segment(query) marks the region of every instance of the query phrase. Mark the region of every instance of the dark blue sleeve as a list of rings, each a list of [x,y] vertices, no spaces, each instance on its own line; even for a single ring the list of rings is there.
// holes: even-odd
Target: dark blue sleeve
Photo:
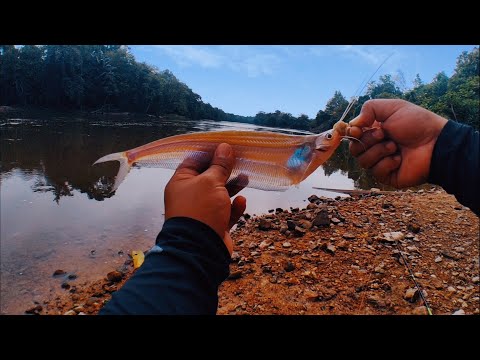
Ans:
[[[450,120],[444,127],[438,138],[433,151],[428,182],[442,186],[447,192],[454,195],[459,202],[468,207],[476,214],[479,215],[480,164],[480,147],[479,132],[468,126]]]
[[[144,263],[124,285],[100,311],[99,315],[140,314],[216,314],[218,303],[218,287],[229,274],[230,256],[226,247],[221,238],[208,226],[203,223],[193,219],[180,217],[167,220],[157,238],[155,246],[147,253]]]

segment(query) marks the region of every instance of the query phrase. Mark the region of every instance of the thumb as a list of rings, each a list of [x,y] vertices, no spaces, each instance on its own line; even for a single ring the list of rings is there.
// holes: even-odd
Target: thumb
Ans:
[[[217,148],[215,152],[209,168],[203,173],[213,177],[225,185],[232,171],[235,161],[233,148],[229,144],[225,143],[221,143]]]

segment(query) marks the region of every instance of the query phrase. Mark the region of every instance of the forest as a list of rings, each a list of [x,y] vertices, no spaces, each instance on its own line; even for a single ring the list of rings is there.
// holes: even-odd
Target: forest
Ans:
[[[97,113],[124,112],[157,116],[178,115],[194,120],[203,119],[254,123],[258,125],[308,130],[315,132],[327,130],[341,117],[349,101],[337,90],[323,109],[319,110],[314,120],[303,114],[298,117],[278,110],[272,113],[259,112],[254,117],[237,115],[226,112],[205,102],[185,84],[177,79],[171,71],[158,69],[145,63],[137,62],[126,45],[48,45],[40,46],[28,45],[17,47],[10,45],[0,45],[0,105],[67,110],[77,110]],[[475,47],[471,52],[463,52],[458,57],[454,73],[450,78],[443,71],[438,73],[430,83],[424,83],[418,74],[409,88],[403,76],[384,75],[368,84],[365,94],[359,97],[347,120],[358,114],[364,102],[377,98],[401,98],[431,110],[442,116],[480,129],[479,110],[480,97],[479,90],[479,48]]]

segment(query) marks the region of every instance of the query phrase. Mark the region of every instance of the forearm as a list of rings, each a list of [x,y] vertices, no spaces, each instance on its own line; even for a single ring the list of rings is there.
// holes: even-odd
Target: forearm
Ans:
[[[447,192],[453,194],[459,202],[468,207],[479,216],[479,210],[480,158],[480,145],[479,132],[468,126],[457,123],[452,121],[448,121],[439,136],[433,151],[428,182],[442,186]]]
[[[118,314],[215,314],[217,309],[218,301],[217,291],[219,286],[229,273],[230,256],[221,238],[208,226],[198,221],[188,218],[177,217],[167,220],[157,238],[156,247],[146,257],[144,263],[119,291],[113,294],[112,298],[100,312],[100,315]]]

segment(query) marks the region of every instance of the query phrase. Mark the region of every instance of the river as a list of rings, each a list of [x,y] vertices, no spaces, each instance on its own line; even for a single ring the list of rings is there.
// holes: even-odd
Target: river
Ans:
[[[265,130],[287,133],[307,133],[286,129],[276,129],[238,123],[206,121],[191,121],[172,119],[131,118],[120,121],[105,119],[88,119],[77,117],[43,116],[26,119],[8,118],[0,122],[1,136],[0,140],[1,160],[0,199],[1,204],[0,275],[1,281],[0,314],[22,314],[37,301],[52,300],[66,290],[61,288],[63,277],[52,277],[55,270],[61,269],[77,277],[68,283],[73,285],[98,279],[122,264],[132,250],[145,250],[151,247],[163,223],[163,189],[174,171],[165,169],[133,168],[117,191],[112,195],[107,192],[119,165],[115,162],[92,167],[92,163],[103,155],[128,149],[164,137],[188,132],[224,130],[228,129]],[[247,213],[260,214],[276,208],[305,207],[309,195],[335,197],[341,194],[312,189],[312,187],[351,189],[379,186],[350,158],[346,142],[330,160],[299,185],[284,192],[269,192],[246,188],[240,193],[247,198]]]

